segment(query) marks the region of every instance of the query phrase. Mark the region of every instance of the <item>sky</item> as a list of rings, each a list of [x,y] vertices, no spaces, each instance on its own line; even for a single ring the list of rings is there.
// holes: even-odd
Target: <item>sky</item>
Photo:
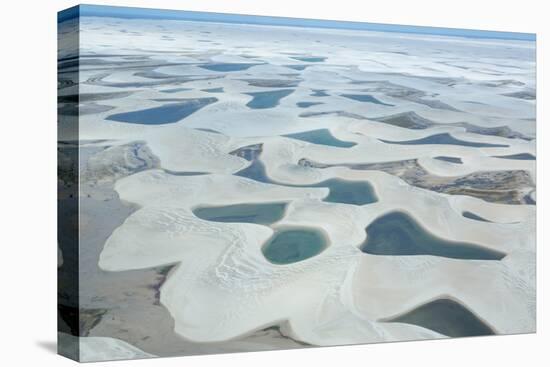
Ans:
[[[79,16],[86,16],[109,17],[131,19],[156,19],[198,21],[241,24],[306,27],[313,28],[326,28],[356,30],[362,30],[422,34],[476,38],[502,39],[532,41],[536,41],[536,35],[532,33],[504,32],[466,29],[433,27],[413,26],[375,23],[309,19],[233,14],[187,11],[108,6],[88,5],[81,5],[58,12],[58,23]]]

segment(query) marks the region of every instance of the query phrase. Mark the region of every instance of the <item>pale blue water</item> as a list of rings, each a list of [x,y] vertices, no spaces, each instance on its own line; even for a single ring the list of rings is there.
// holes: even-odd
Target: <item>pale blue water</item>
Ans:
[[[536,157],[533,155],[529,153],[519,153],[521,154],[516,154],[500,156],[494,156],[497,158],[507,159],[518,160],[536,160]]]
[[[450,241],[438,237],[428,232],[407,214],[400,212],[392,212],[374,220],[366,229],[367,238],[360,248],[363,252],[375,255],[392,255],[397,256],[428,255],[445,257],[458,259],[479,260],[499,260],[503,258],[505,254],[470,243]]]
[[[209,64],[200,65],[199,67],[212,71],[221,72],[230,72],[246,70],[252,67],[261,64],[255,63],[213,63]]]
[[[373,188],[367,181],[351,181],[339,179],[330,179],[315,184],[305,185],[294,185],[275,182],[266,175],[265,167],[259,159],[255,159],[250,166],[234,174],[237,176],[249,178],[260,182],[274,184],[291,187],[325,187],[329,188],[329,195],[322,201],[355,205],[364,205],[378,201],[377,197]]]
[[[485,143],[471,142],[458,139],[454,137],[447,133],[441,133],[418,139],[406,141],[396,141],[380,140],[386,143],[404,145],[420,145],[425,144],[448,145],[456,145],[472,147],[508,147],[508,145],[498,144]]]
[[[301,108],[307,108],[312,106],[317,105],[323,104],[323,102],[297,102],[296,105]]]
[[[315,89],[312,90],[313,93],[309,95],[316,97],[326,97],[331,95],[327,93],[326,94],[325,90]]]
[[[294,92],[294,89],[283,89],[277,90],[261,92],[246,93],[254,98],[250,101],[245,105],[253,109],[263,109],[272,108],[278,105],[281,99],[289,95]]]
[[[305,141],[310,143],[331,146],[345,148],[349,148],[355,146],[356,144],[355,142],[351,142],[339,140],[332,135],[328,129],[317,129],[298,133],[283,135],[283,136],[299,140]]]
[[[311,56],[313,57],[291,57],[291,58],[299,61],[308,62],[324,62],[326,59],[326,57],[317,57]]]
[[[166,89],[160,91],[162,92],[167,93],[175,93],[185,91],[189,91],[193,89],[191,88],[174,88],[170,89]]]
[[[105,119],[108,120],[129,123],[152,125],[156,125],[174,123],[181,120],[208,105],[219,100],[216,98],[199,98],[197,99],[182,100],[181,102],[170,103],[162,106],[129,112],[110,115]]]
[[[407,323],[420,326],[450,337],[459,337],[489,335],[494,335],[493,331],[470,311],[460,304],[452,300],[443,298],[433,301],[423,305],[403,315],[388,321],[393,322]]]
[[[356,94],[343,94],[340,96],[357,101],[371,103],[373,103],[386,106],[394,106],[393,104],[389,104],[382,102],[374,97],[370,95]]]
[[[255,203],[253,204],[239,204],[223,206],[201,207],[194,209],[193,212],[199,218],[206,220],[218,222],[236,222],[253,223],[267,225],[273,224],[281,219],[284,215],[287,203]]]
[[[457,164],[461,164],[463,163],[461,159],[462,158],[457,157],[439,156],[438,157],[434,157],[434,159],[435,159],[448,162]]]
[[[211,93],[222,93],[224,92],[224,88],[222,87],[218,87],[220,88],[214,88],[202,89],[200,90],[206,92]]]
[[[328,196],[323,201],[328,202],[358,205],[363,205],[373,203],[378,201],[377,197],[372,186],[367,181],[350,181],[335,178],[320,182],[320,183],[309,185],[306,187],[328,187],[330,191]]]
[[[277,230],[270,240],[262,247],[262,251],[267,260],[275,264],[281,265],[299,262],[315,256],[322,252],[327,246],[326,238],[317,230],[305,228],[299,228],[295,229],[287,229]]]
[[[254,159],[251,164],[251,165],[235,173],[236,177],[237,176],[248,178],[259,182],[266,183],[275,183],[267,176],[264,164],[258,159]]]

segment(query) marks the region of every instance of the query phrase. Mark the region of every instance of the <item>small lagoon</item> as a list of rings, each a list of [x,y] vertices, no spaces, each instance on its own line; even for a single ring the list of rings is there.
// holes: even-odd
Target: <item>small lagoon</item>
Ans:
[[[252,67],[261,64],[255,63],[212,63],[208,64],[201,65],[198,67],[212,71],[221,72],[230,72],[246,70]]]
[[[395,211],[380,217],[375,220],[366,228],[367,238],[364,243],[360,246],[361,251],[369,254],[378,255],[408,256],[415,255],[425,255],[438,256],[457,259],[476,260],[500,260],[506,255],[500,252],[469,243],[446,240],[435,236],[427,231],[410,216],[402,212]]]
[[[241,204],[222,206],[218,206],[200,207],[193,210],[193,213],[199,218],[210,221],[232,223],[251,223],[269,225],[279,221],[284,215],[287,203],[255,203],[253,204]]]
[[[286,67],[290,68],[294,70],[301,71],[305,70],[308,65],[283,65]]]
[[[278,105],[281,99],[289,95],[294,92],[294,89],[283,89],[277,90],[261,92],[246,93],[254,98],[246,104],[249,108],[256,109],[263,109],[272,108]]]
[[[183,119],[210,104],[217,102],[218,98],[198,98],[194,99],[182,99],[178,102],[170,103],[157,107],[123,113],[114,114],[107,117],[106,120],[128,123],[151,125],[157,125],[173,123],[177,122]]]
[[[459,303],[449,299],[439,299],[423,305],[403,315],[390,320],[389,322],[405,323],[420,326],[450,337],[460,337],[490,335],[494,335],[493,330],[466,308]]]
[[[193,89],[191,88],[185,88],[181,87],[183,88],[177,88],[165,89],[161,90],[161,92],[166,93],[176,93],[185,91],[189,91]]]
[[[374,97],[370,95],[356,94],[343,94],[340,96],[350,99],[361,102],[373,103],[386,106],[394,106],[393,104],[389,104],[382,102]]]
[[[306,187],[328,187],[330,191],[328,196],[323,201],[327,202],[348,204],[355,205],[363,205],[373,203],[378,201],[378,199],[371,184],[365,181],[350,181],[334,178],[336,179],[331,179],[315,184],[309,185]]]
[[[328,246],[327,239],[319,230],[307,228],[285,228],[277,230],[274,234],[262,248],[262,251],[267,260],[274,264],[281,265],[299,262],[315,256],[322,252]]]
[[[507,159],[518,160],[536,160],[536,157],[533,155],[529,153],[519,153],[521,154],[516,154],[500,156],[495,156],[495,158]]]
[[[283,135],[283,136],[294,139],[305,141],[310,143],[330,146],[344,148],[348,148],[352,147],[357,144],[354,142],[343,141],[336,138],[332,135],[329,129],[317,129],[298,133]]]
[[[245,177],[260,182],[290,187],[327,187],[329,190],[329,195],[322,201],[329,202],[356,205],[363,205],[373,203],[378,201],[374,189],[370,183],[366,181],[350,181],[336,178],[323,181],[315,184],[301,185],[286,184],[274,181],[269,178],[266,173],[264,164],[258,159],[254,159],[251,165],[235,174],[236,176]]]
[[[305,57],[290,57],[293,59],[304,62],[312,62],[310,63],[317,62],[323,62],[328,58],[324,57],[309,56]]]
[[[436,156],[438,157],[434,157],[434,159],[451,163],[457,164],[461,164],[463,163],[461,158],[457,157],[441,156]]]
[[[297,107],[302,108],[308,108],[317,105],[323,104],[323,102],[309,102],[306,101],[302,102],[298,102],[296,103]]]
[[[214,88],[202,89],[200,90],[209,93],[222,93],[224,92],[224,88],[222,87],[217,87],[219,88]]]
[[[327,97],[331,95],[325,92],[327,91],[320,89],[312,89],[312,94],[311,92],[310,96],[319,97]]]
[[[384,143],[404,145],[421,145],[425,144],[446,145],[455,145],[471,147],[508,147],[508,145],[485,143],[471,142],[458,139],[454,137],[447,133],[440,133],[442,134],[437,134],[418,139],[405,141],[391,141],[380,139]]]

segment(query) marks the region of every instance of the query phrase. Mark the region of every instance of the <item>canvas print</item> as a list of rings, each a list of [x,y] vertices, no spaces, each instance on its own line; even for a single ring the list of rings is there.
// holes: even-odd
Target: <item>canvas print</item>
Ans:
[[[535,332],[536,318],[536,184],[536,41],[532,34],[84,5],[61,11],[58,18],[58,214],[59,354],[81,361],[91,361],[253,351]]]

